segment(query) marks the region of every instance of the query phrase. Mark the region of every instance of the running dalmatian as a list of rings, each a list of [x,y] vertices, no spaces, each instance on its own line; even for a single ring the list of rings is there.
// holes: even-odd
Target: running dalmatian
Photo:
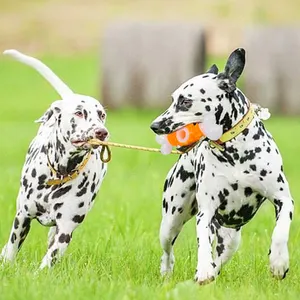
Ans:
[[[105,126],[106,114],[100,103],[92,97],[73,93],[50,69],[37,59],[25,55],[15,50],[6,50],[4,53],[36,69],[54,88],[63,99],[54,102],[41,118],[37,122],[41,124],[37,134],[29,146],[22,172],[20,187],[17,199],[17,209],[9,239],[0,256],[5,261],[13,261],[16,256],[30,229],[31,220],[37,219],[39,223],[45,226],[50,226],[48,237],[48,250],[42,261],[40,268],[51,267],[65,252],[72,238],[72,233],[83,220],[91,207],[106,173],[107,167],[100,159],[100,148],[91,147],[87,142],[93,137],[102,141],[107,140],[109,135]]]
[[[157,135],[168,134],[190,123],[205,123],[205,120],[211,120],[208,132],[220,133],[219,140],[206,139],[187,153],[182,155],[169,172],[164,185],[161,229],[160,230],[160,240],[163,251],[161,262],[161,274],[167,274],[172,272],[174,265],[173,247],[176,239],[185,223],[196,215],[196,227],[198,247],[198,262],[195,277],[196,282],[203,284],[210,282],[216,278],[221,268],[235,253],[240,243],[242,226],[252,219],[263,202],[268,199],[274,204],[276,215],[276,225],[274,229],[269,253],[270,267],[273,277],[284,279],[289,268],[288,240],[294,205],[283,169],[281,155],[271,135],[265,128],[259,116],[258,106],[251,104],[242,92],[235,85],[244,68],[245,62],[245,49],[237,49],[228,58],[224,72],[220,73],[214,64],[207,73],[188,80],[173,93],[173,102],[167,110],[153,121],[151,128]]]

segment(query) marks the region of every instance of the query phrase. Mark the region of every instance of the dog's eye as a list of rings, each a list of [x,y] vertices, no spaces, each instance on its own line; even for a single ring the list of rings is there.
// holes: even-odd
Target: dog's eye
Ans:
[[[184,100],[183,100],[182,104],[184,105],[188,105],[193,101],[190,99],[186,99]]]
[[[193,100],[185,98],[181,98],[183,99],[179,99],[179,104],[182,106],[187,106],[191,105],[191,104]]]
[[[104,120],[106,116],[106,114],[100,111],[99,110],[98,115],[101,120]]]
[[[75,115],[81,118],[83,117],[83,113],[81,111],[77,111],[76,113],[75,111]]]

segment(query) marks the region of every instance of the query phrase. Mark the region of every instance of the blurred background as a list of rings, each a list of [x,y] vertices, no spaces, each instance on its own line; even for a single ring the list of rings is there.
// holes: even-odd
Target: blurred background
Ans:
[[[298,83],[300,76],[300,2],[296,0],[283,1],[259,0],[240,1],[230,0],[106,0],[56,0],[42,1],[0,0],[0,49],[16,48],[33,55],[58,57],[70,61],[72,57],[77,57],[75,64],[82,58],[84,70],[79,70],[74,67],[74,71],[81,74],[93,60],[93,91],[108,108],[132,107],[165,107],[169,100],[169,95],[178,85],[192,76],[203,72],[210,62],[217,62],[222,70],[224,60],[235,47],[245,47],[247,51],[247,62],[243,84],[247,95],[253,101],[269,107],[276,113],[299,114],[300,110]]]
[[[159,147],[150,128],[151,121],[170,104],[171,94],[181,83],[205,70],[214,62],[223,71],[226,58],[236,47],[246,48],[246,67],[238,84],[251,101],[270,108],[273,117],[264,123],[275,139],[283,157],[284,167],[295,202],[300,198],[299,178],[300,160],[300,141],[296,138],[300,128],[300,0],[83,0],[0,0],[0,50],[14,48],[40,59],[45,63],[77,93],[95,96],[107,109],[107,125],[113,142],[153,147]],[[1,277],[3,299],[61,299],[70,299],[71,291],[81,293],[84,299],[92,281],[96,291],[104,287],[97,280],[111,284],[114,297],[102,299],[133,299],[115,296],[125,293],[130,279],[133,291],[145,282],[149,284],[142,299],[166,299],[153,296],[159,282],[158,267],[161,252],[158,237],[161,214],[161,198],[164,180],[168,171],[177,159],[177,155],[164,155],[113,148],[108,172],[94,207],[76,233],[61,268],[57,267],[57,275],[45,277],[45,289],[41,289],[43,275],[33,281],[30,271],[36,269],[45,251],[47,229],[35,223],[20,254],[17,272],[9,271],[9,276]],[[22,165],[30,142],[39,127],[35,122],[58,96],[50,85],[34,70],[0,54],[0,133],[0,248],[6,243],[15,209],[15,203]],[[292,292],[299,296],[299,246],[300,211],[297,204],[291,230],[291,274],[283,285],[270,281],[267,252],[274,224],[274,208],[267,201],[258,213],[255,219],[245,226],[243,244],[221,280],[225,297],[235,290],[240,298],[250,299],[245,292],[246,285],[255,296],[257,290],[269,289],[270,299],[287,299]],[[176,282],[193,278],[196,257],[195,228],[192,220],[186,226],[176,245]],[[72,286],[65,280],[61,274],[71,274]],[[88,298],[98,297],[99,293],[92,292]],[[286,296],[280,296],[282,290],[286,292]],[[64,266],[67,271],[59,273]]]

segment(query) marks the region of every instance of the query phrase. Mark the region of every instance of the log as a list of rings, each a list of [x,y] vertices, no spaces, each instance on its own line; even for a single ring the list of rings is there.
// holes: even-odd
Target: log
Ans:
[[[181,84],[193,76],[203,73],[205,66],[205,38],[203,28],[198,24],[172,23],[152,23],[126,22],[113,24],[106,30],[103,38],[102,49],[102,86],[101,90],[103,103],[110,108],[132,107],[155,108],[163,108],[170,104],[171,98],[171,93]]]

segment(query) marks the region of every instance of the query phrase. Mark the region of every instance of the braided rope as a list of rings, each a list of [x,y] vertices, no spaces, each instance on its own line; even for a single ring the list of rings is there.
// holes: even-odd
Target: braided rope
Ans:
[[[140,146],[136,146],[124,144],[117,143],[111,142],[101,141],[97,139],[92,139],[87,142],[91,145],[99,145],[103,146],[101,150],[100,155],[101,160],[105,163],[109,162],[111,159],[111,151],[109,148],[109,146],[113,147],[117,147],[121,148],[137,150],[144,151],[153,152],[157,152],[161,153],[160,150],[161,149],[145,147]],[[175,154],[183,154],[182,152],[175,150],[174,150],[170,153]],[[107,152],[107,154],[106,159],[104,156],[105,152]]]

